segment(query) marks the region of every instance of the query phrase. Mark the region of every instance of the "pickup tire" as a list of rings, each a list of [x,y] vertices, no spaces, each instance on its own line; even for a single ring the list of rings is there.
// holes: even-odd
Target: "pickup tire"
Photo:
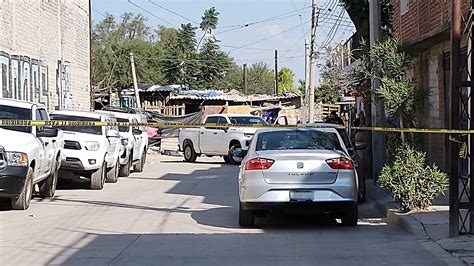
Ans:
[[[109,183],[116,183],[118,180],[120,164],[118,159],[114,167],[107,172],[106,182]]]
[[[196,160],[198,156],[194,149],[192,142],[188,142],[190,141],[184,143],[184,147],[183,152],[185,161],[188,162],[194,163]]]
[[[130,158],[127,163],[127,164],[120,167],[119,176],[122,177],[127,177],[129,176],[131,171],[130,170],[132,164],[131,160],[133,159]]]
[[[225,163],[229,164],[230,162],[229,156],[223,156],[223,158],[225,162]]]
[[[143,151],[143,152],[139,160],[135,166],[134,164],[134,172],[139,172],[139,173],[143,172],[145,163],[146,161],[146,151]]]
[[[24,187],[20,195],[17,197],[11,199],[11,208],[15,210],[27,210],[29,207],[31,200],[34,186],[33,185],[33,175],[34,171],[32,167],[30,167],[26,178]]]
[[[236,165],[240,165],[242,160],[237,159],[233,156],[233,152],[237,149],[242,147],[241,146],[240,143],[233,143],[229,149],[228,154],[228,158],[230,163]]]
[[[56,190],[59,173],[59,163],[55,160],[52,171],[48,177],[43,181],[39,184],[39,193],[40,197],[45,198],[50,198],[54,196]]]
[[[106,178],[107,170],[105,159],[105,157],[102,165],[100,169],[99,169],[95,172],[91,174],[91,189],[96,190],[102,190],[104,186]]]

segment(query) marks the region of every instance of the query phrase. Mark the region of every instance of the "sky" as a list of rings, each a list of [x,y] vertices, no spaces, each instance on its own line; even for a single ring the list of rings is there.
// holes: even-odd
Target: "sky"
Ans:
[[[265,62],[270,68],[274,70],[274,49],[278,50],[279,57],[278,68],[289,67],[295,74],[295,82],[305,79],[305,52],[304,48],[305,40],[310,38],[311,0],[165,0],[92,0],[92,17],[94,22],[102,20],[105,14],[111,14],[117,17],[126,12],[140,13],[148,19],[148,25],[152,28],[162,25],[168,27],[179,28],[182,23],[200,23],[204,11],[214,6],[220,14],[218,27],[213,33],[220,42],[221,50],[229,53],[239,65],[246,64],[250,65],[261,61]],[[344,8],[338,5],[339,0],[318,0],[317,4],[320,11],[319,22],[316,33],[316,51],[323,51],[322,44],[326,47],[332,47],[351,37],[355,30]],[[316,82],[318,83],[321,68],[319,65],[316,70]],[[325,56],[321,56],[318,62],[323,62]],[[199,29],[197,36],[203,36]],[[246,27],[242,25],[250,24]]]

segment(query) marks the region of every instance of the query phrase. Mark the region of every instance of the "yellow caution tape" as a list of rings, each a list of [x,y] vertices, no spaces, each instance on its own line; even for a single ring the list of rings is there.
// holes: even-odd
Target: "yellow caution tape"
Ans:
[[[127,122],[109,122],[87,121],[74,121],[56,120],[52,121],[32,120],[21,120],[5,119],[0,121],[0,127],[9,127],[24,126],[28,127],[35,126],[62,127],[90,127],[107,126],[130,127],[136,127],[141,126],[163,128],[198,128],[202,127],[211,128],[228,128],[229,124],[200,124],[186,123],[164,122],[131,123]],[[387,132],[393,132],[441,134],[474,134],[474,130],[437,129],[400,128],[374,127],[351,127],[352,130],[364,131]],[[231,127],[265,128],[346,128],[346,127],[338,125],[331,126],[314,124],[310,125],[298,124],[300,125],[283,125],[241,124],[232,124]]]

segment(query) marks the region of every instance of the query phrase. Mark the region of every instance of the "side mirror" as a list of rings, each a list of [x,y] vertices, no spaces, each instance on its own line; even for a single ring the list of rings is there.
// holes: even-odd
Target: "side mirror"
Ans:
[[[355,145],[355,150],[365,150],[366,148],[366,144],[363,142],[356,142]]]
[[[132,134],[135,135],[141,135],[142,133],[143,132],[139,129],[136,128],[132,129]]]
[[[59,130],[57,128],[49,127],[43,127],[41,131],[37,131],[37,137],[41,137],[52,138],[59,136],[58,135]]]

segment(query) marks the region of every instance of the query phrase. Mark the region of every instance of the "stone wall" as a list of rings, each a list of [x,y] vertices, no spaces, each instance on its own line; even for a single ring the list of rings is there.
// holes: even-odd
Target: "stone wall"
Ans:
[[[49,110],[68,109],[90,110],[90,39],[89,0],[0,0],[0,58],[0,87],[2,91],[0,97],[39,102],[45,104]]]

